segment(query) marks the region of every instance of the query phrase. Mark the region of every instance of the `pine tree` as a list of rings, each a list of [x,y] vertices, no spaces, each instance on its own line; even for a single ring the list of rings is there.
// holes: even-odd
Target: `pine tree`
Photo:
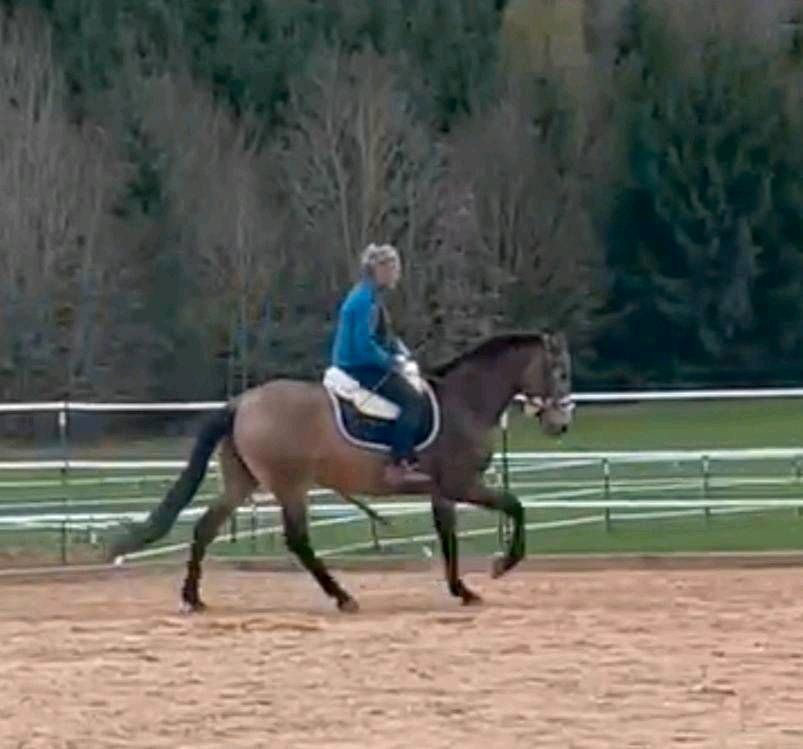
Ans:
[[[696,57],[687,52],[685,64],[669,64],[680,42],[646,15],[638,2],[631,9],[631,47],[618,78],[623,103],[619,111],[626,171],[619,183],[613,207],[608,258],[616,279],[611,303],[621,316],[621,325],[608,335],[604,344],[611,358],[624,358],[665,378],[673,377],[678,366],[705,365],[711,368],[769,368],[768,351],[790,347],[788,317],[800,296],[801,270],[800,251],[792,246],[785,214],[800,209],[790,182],[783,189],[777,178],[792,168],[792,154],[799,149],[783,102],[785,94],[776,59],[765,50],[727,37],[708,37]],[[648,342],[640,340],[639,330],[652,329]]]

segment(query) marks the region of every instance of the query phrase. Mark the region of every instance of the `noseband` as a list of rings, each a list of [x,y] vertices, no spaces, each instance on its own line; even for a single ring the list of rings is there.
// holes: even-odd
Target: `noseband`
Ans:
[[[567,413],[572,413],[576,407],[571,395],[558,399],[551,397],[544,397],[536,395],[523,394],[525,411],[530,415],[535,416],[539,416],[546,410],[557,410]]]

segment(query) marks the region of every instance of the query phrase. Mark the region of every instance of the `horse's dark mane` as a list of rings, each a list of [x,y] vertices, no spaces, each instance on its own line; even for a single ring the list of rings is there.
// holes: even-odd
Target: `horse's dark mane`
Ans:
[[[513,347],[535,343],[543,343],[545,332],[515,332],[496,335],[488,338],[466,351],[443,363],[427,368],[427,374],[436,378],[442,378],[467,361],[477,361],[493,357]]]

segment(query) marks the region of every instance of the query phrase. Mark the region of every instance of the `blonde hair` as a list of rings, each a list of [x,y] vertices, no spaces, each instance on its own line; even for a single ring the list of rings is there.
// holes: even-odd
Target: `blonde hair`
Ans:
[[[390,244],[386,244],[378,245],[371,242],[363,251],[361,257],[361,266],[364,271],[370,271],[378,265],[391,261],[400,262],[399,254],[395,247]]]

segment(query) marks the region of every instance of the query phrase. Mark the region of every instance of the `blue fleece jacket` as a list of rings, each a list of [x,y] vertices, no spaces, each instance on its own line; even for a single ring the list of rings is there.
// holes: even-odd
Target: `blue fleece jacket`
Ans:
[[[332,364],[346,371],[362,369],[378,369],[384,371],[390,370],[394,364],[394,355],[399,350],[392,342],[380,340],[377,328],[380,307],[376,289],[370,281],[362,280],[354,286],[340,307],[336,332],[332,348]]]

